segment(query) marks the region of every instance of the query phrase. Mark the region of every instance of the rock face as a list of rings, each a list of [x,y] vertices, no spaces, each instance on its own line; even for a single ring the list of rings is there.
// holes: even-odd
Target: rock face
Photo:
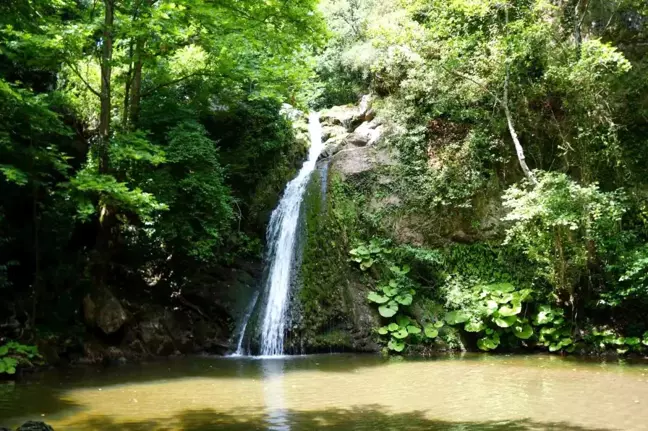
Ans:
[[[42,422],[28,421],[17,429],[16,431],[54,431],[52,427]]]
[[[104,334],[109,335],[118,331],[126,322],[128,317],[120,302],[109,290],[104,288],[90,294],[86,295],[83,301],[83,310],[85,322],[89,326],[94,326],[102,330]]]

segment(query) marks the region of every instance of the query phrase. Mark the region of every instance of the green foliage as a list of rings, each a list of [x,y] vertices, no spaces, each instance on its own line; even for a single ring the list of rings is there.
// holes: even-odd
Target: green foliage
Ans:
[[[367,244],[362,244],[350,250],[351,260],[359,264],[360,269],[364,271],[372,267],[373,264],[377,261],[384,260],[386,255],[391,254],[391,249],[386,246],[386,242],[373,239]]]
[[[4,374],[4,373],[12,375],[16,373],[17,367],[24,365],[28,366],[32,364],[33,361],[42,359],[36,346],[24,345],[14,341],[10,341],[5,344],[0,346],[0,374]]]
[[[557,290],[573,294],[576,285],[588,270],[588,265],[598,257],[605,257],[606,253],[615,252],[615,246],[625,239],[618,231],[620,221],[625,210],[621,193],[605,193],[600,191],[596,185],[582,186],[562,174],[550,173],[538,173],[538,185],[531,187],[512,187],[504,194],[504,205],[509,211],[504,219],[513,223],[508,229],[505,244],[510,244],[522,250],[531,260],[539,264],[540,272]]]

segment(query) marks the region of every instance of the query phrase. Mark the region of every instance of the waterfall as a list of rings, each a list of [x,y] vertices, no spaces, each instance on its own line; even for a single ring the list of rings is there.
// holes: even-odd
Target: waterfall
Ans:
[[[251,301],[246,311],[239,331],[236,352],[231,356],[241,356],[245,355],[245,350],[243,346],[244,339],[248,323],[256,305],[259,294],[258,292],[255,292]]]
[[[301,205],[308,183],[315,168],[318,157],[323,149],[321,126],[318,113],[311,113],[309,117],[310,147],[308,157],[297,176],[287,184],[282,198],[271,216],[267,231],[267,248],[266,257],[268,268],[264,294],[266,298],[265,308],[262,313],[261,342],[261,355],[266,356],[282,355],[284,348],[284,337],[291,287],[294,277],[297,242]],[[237,354],[244,354],[241,347],[247,325],[248,315],[242,326]]]

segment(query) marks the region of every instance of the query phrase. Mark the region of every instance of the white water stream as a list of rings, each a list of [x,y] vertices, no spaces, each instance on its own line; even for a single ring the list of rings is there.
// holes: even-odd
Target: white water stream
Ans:
[[[321,124],[317,113],[311,113],[309,119],[309,129],[311,143],[308,158],[295,178],[287,184],[283,196],[276,209],[272,213],[267,232],[267,260],[269,267],[265,288],[266,304],[261,316],[262,321],[261,334],[261,347],[260,352],[262,356],[271,356],[283,354],[285,329],[291,288],[295,266],[295,251],[297,247],[297,236],[302,200],[312,173],[315,169],[317,160],[323,148]],[[236,354],[243,355],[242,342],[246,329],[242,329]],[[247,320],[242,327],[247,327]]]

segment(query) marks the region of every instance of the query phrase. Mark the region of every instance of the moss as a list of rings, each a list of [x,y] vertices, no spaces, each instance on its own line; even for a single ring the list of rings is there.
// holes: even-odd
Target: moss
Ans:
[[[329,178],[329,186],[326,200],[322,199],[321,190],[321,177],[317,172],[309,184],[304,198],[306,239],[304,246],[300,277],[301,286],[298,293],[298,300],[301,313],[298,332],[301,344],[306,352],[351,349],[353,324],[350,300],[348,293],[349,284],[354,275],[347,255],[350,244],[356,234],[358,215],[356,204],[347,193],[344,186],[336,176]]]

